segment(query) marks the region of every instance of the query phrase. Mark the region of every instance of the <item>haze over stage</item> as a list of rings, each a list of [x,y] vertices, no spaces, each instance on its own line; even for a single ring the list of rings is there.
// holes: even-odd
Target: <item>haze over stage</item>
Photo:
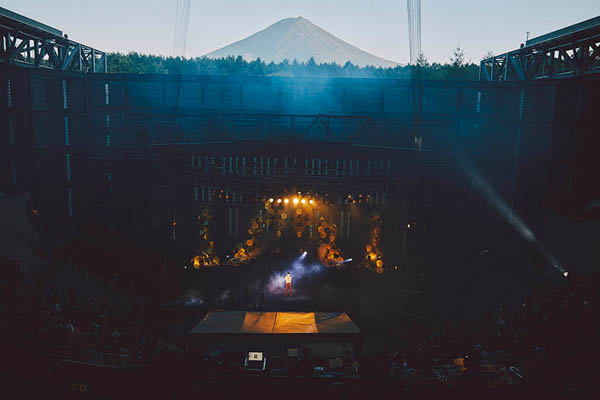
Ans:
[[[360,330],[346,313],[338,312],[256,312],[234,311],[210,311],[204,319],[191,330],[191,334],[207,335],[220,334],[278,334],[328,334],[338,335],[359,334]]]

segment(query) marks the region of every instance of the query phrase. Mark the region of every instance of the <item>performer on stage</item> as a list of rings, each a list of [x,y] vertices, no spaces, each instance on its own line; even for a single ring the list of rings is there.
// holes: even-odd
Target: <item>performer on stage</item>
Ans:
[[[285,277],[285,288],[286,296],[292,296],[292,278],[290,272],[287,272],[287,273]]]

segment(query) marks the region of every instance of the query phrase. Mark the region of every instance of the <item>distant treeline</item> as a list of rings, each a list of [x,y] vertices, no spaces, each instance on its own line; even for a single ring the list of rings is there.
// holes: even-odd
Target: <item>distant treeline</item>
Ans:
[[[150,74],[188,74],[242,76],[276,76],[299,77],[340,77],[363,78],[387,78],[410,79],[411,71],[409,66],[399,66],[391,68],[373,67],[359,67],[349,62],[342,66],[335,63],[317,64],[312,58],[305,62],[291,61],[285,60],[279,63],[266,63],[259,58],[253,61],[246,61],[241,56],[216,59],[201,57],[189,59],[140,54],[133,52],[128,54],[114,53],[108,53],[108,73]],[[444,64],[434,63],[430,64],[424,56],[419,57],[418,63],[423,80],[478,80],[479,66],[465,60],[464,52],[458,47],[448,63]]]

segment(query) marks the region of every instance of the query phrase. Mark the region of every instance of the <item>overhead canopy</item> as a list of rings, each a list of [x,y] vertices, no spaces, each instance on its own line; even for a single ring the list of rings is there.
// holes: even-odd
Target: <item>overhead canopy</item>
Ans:
[[[360,331],[358,327],[349,317],[346,313],[334,312],[255,312],[233,311],[210,311],[202,321],[191,330],[191,334],[322,334],[358,334]]]

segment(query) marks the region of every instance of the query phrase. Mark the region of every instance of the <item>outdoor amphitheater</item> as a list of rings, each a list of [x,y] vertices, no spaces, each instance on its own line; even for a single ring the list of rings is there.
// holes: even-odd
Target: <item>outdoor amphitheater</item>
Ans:
[[[429,80],[414,59],[421,51],[421,1],[408,0],[411,59],[406,78],[200,74],[142,74],[109,72],[110,55],[29,17],[0,7],[0,253],[2,384],[10,398],[194,398],[207,397],[372,398],[376,396],[430,398],[590,398],[595,391],[593,354],[598,350],[598,239],[600,211],[598,108],[600,100],[600,16],[513,45],[515,50],[481,60],[477,80]],[[187,29],[190,0],[179,0],[176,36]]]

